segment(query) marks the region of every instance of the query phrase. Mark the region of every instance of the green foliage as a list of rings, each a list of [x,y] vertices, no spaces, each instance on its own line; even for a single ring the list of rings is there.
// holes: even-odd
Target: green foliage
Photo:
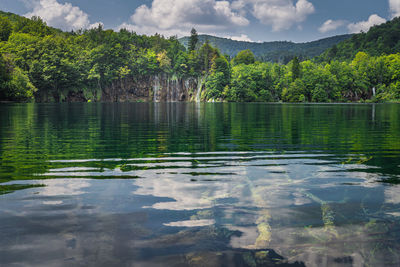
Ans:
[[[26,101],[32,99],[34,93],[36,89],[30,81],[28,77],[24,71],[19,68],[15,66],[11,59],[0,54],[0,99],[4,100],[19,101]]]
[[[230,71],[229,64],[225,57],[221,56],[217,57],[215,55],[212,60],[212,64],[210,74],[207,78],[206,83],[206,97],[205,95],[206,100],[215,99],[220,99],[223,97],[223,93],[224,89],[226,89],[230,82]]]
[[[211,71],[213,73],[217,73],[219,72],[223,74],[224,83],[229,84],[230,78],[230,67],[229,63],[225,57],[221,56],[214,59],[212,64]]]
[[[252,64],[255,62],[255,58],[254,55],[251,50],[247,49],[240,52],[234,57],[233,62],[234,65],[245,64],[247,65]]]
[[[190,51],[194,51],[196,48],[198,41],[198,36],[197,31],[193,28],[192,27],[191,33],[190,40],[189,38],[188,50]]]
[[[213,65],[216,58],[220,57],[220,53],[219,50],[213,47],[207,42],[200,48],[200,49],[198,54],[200,66],[200,70],[205,74],[206,74],[211,70]]]
[[[207,41],[213,46],[218,48],[222,54],[227,55],[232,58],[241,51],[249,49],[253,52],[257,60],[267,62],[273,62],[286,64],[296,56],[303,60],[313,58],[320,55],[325,51],[335,45],[351,37],[353,35],[341,35],[306,43],[296,43],[283,41],[259,43],[251,42],[239,41],[207,35],[198,35],[198,45],[200,46]],[[184,37],[178,40],[187,47],[189,47],[189,43],[190,37]]]
[[[353,35],[352,37],[332,47],[321,55],[320,60],[330,61],[331,60],[341,60],[346,61],[355,57],[358,52],[365,52],[372,56],[379,56],[383,54],[394,54],[400,52],[400,18],[399,17],[380,25],[374,26],[366,33],[361,33]]]
[[[239,65],[243,68],[235,68],[233,69],[231,85],[230,89],[226,92],[227,100],[233,102],[252,102],[256,100],[257,96],[254,91],[256,88],[256,83],[250,73],[245,69],[245,65]]]
[[[8,13],[0,11],[0,17],[8,19],[12,26],[12,31],[18,33],[29,33],[29,34],[43,37],[47,35],[56,34],[68,35],[70,33],[63,33],[61,30],[50,27],[48,27],[44,21],[39,17],[34,16],[30,19],[11,13]]]
[[[225,87],[228,85],[228,81],[225,78],[225,77],[224,73],[218,71],[209,76],[208,77],[206,83],[206,89],[207,87],[206,95],[206,99],[217,99],[221,98]]]
[[[282,93],[282,100],[286,102],[305,102],[305,87],[304,83],[301,79],[297,79],[295,80],[289,84],[289,86],[283,88]]]
[[[292,76],[293,80],[294,80],[300,77],[301,68],[300,67],[300,63],[298,57],[294,57],[294,58],[291,63],[291,70],[293,75]]]
[[[157,54],[157,60],[161,69],[165,72],[168,73],[171,71],[171,60],[168,56],[166,51],[165,50]]]
[[[8,18],[0,16],[0,41],[8,41],[8,39],[12,32],[12,27],[11,23]]]

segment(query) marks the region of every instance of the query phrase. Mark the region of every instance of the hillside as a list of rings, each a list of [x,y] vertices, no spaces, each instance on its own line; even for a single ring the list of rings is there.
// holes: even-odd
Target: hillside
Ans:
[[[28,33],[34,35],[44,36],[52,34],[65,34],[61,31],[62,30],[47,26],[45,22],[39,17],[34,17],[30,19],[9,12],[5,12],[0,10],[0,17],[7,18],[12,24],[13,32],[24,33]]]
[[[345,60],[352,59],[359,51],[365,52],[372,56],[379,56],[383,54],[394,54],[400,52],[400,16],[383,24],[372,27],[367,33],[361,33],[353,35],[352,37],[340,43],[326,51],[321,55],[320,59],[325,61],[334,60]]]
[[[202,44],[208,40],[210,44],[219,48],[222,53],[234,57],[239,52],[243,50],[250,49],[258,59],[264,61],[277,62],[287,64],[295,55],[302,59],[309,59],[320,55],[327,49],[351,37],[353,35],[341,35],[305,43],[296,43],[284,41],[280,41],[259,43],[239,41],[207,35],[199,35],[199,43]],[[186,48],[188,43],[189,37],[184,37],[179,39],[179,40]]]

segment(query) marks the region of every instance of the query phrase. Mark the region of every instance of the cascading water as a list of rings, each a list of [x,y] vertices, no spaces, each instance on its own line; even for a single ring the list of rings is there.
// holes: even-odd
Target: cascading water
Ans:
[[[200,77],[198,81],[198,84],[196,98],[196,102],[200,102],[200,97],[203,85],[203,83],[205,79],[204,77]]]
[[[179,89],[179,85],[177,77],[173,76],[169,81],[170,86],[169,91],[169,101],[178,101],[180,88]]]
[[[157,102],[160,88],[160,80],[158,76],[154,76],[153,94],[153,102]]]

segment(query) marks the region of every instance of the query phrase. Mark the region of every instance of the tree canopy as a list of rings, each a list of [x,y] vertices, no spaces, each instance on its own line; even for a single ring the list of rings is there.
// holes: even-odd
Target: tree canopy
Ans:
[[[247,49],[240,52],[234,57],[233,61],[234,65],[245,64],[247,65],[252,64],[255,62],[255,57],[251,50]]]
[[[353,35],[352,37],[332,47],[322,54],[319,61],[339,60],[346,61],[351,59],[359,52],[365,52],[372,56],[379,56],[383,54],[391,54],[400,53],[400,16],[392,20],[382,24],[371,27],[369,31]]]

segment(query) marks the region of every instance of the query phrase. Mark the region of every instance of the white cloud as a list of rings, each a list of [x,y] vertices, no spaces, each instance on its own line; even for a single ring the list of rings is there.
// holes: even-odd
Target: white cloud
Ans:
[[[70,3],[66,3],[62,4],[54,0],[40,0],[31,2],[26,6],[31,6],[34,10],[24,15],[29,18],[33,16],[39,16],[50,26],[58,28],[65,30],[73,30],[84,29],[89,28],[102,23],[98,22],[94,24],[90,24],[89,15],[76,6],[74,6]]]
[[[126,28],[144,34],[151,34],[158,33],[166,35],[187,35],[193,26],[201,33],[208,33],[223,32],[229,30],[234,31],[236,27],[246,26],[250,23],[245,17],[238,13],[233,11],[231,4],[227,1],[205,0],[153,0],[151,6],[143,5],[137,8],[132,16],[130,22],[122,24],[117,28]]]
[[[141,25],[137,25],[130,23],[124,23],[119,26],[118,26],[116,30],[125,29],[129,31],[135,32],[139,34],[153,35],[156,33],[161,34],[167,37],[171,36],[175,36],[175,35],[180,37],[184,36],[188,36],[190,33],[190,29],[182,29],[176,28],[166,29],[162,29],[158,27],[152,26]]]
[[[325,32],[333,31],[340,27],[342,27],[345,23],[345,21],[341,20],[333,21],[335,20],[328,20],[323,23],[323,24],[318,30],[322,33],[327,33]]]
[[[104,24],[101,22],[96,22],[92,24],[90,24],[87,28],[87,29],[91,29],[98,28],[100,26],[104,28]]]
[[[348,29],[350,33],[358,33],[362,31],[365,32],[367,32],[372,26],[381,24],[386,22],[386,19],[383,18],[375,14],[372,14],[367,21],[363,21],[356,23],[352,23],[348,25]]]
[[[261,23],[272,26],[273,31],[278,31],[290,29],[293,25],[302,22],[311,14],[315,12],[315,9],[312,3],[305,0],[298,0],[295,5],[292,0],[240,0],[240,2],[246,1],[251,5],[252,13]],[[239,3],[235,4],[239,6]]]
[[[249,37],[249,36],[245,34],[241,34],[240,36],[225,36],[223,37],[228,38],[232,40],[238,41],[253,42]]]
[[[393,18],[399,16],[400,16],[400,0],[389,0],[389,6],[391,14],[392,19]]]

